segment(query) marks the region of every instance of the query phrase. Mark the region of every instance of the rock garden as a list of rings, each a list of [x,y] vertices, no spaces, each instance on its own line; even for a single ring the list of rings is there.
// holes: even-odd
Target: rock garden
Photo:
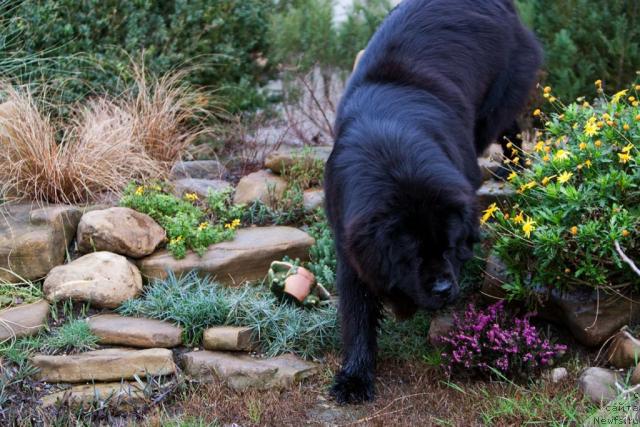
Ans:
[[[640,82],[634,72],[620,71],[625,81],[595,80],[613,74],[606,69],[586,84],[582,73],[544,75],[524,119],[523,147],[493,145],[479,160],[485,180],[477,195],[482,237],[460,280],[463,295],[452,306],[399,321],[389,312],[380,325],[377,400],[361,405],[340,406],[328,395],[333,376],[340,368],[340,327],[337,315],[336,262],[332,236],[324,214],[323,173],[332,148],[331,120],[354,56],[392,5],[385,1],[355,1],[343,22],[335,22],[330,2],[315,0],[296,3],[250,1],[245,4],[178,6],[165,10],[154,1],[147,7],[120,4],[113,16],[102,5],[88,11],[83,5],[72,20],[55,1],[0,12],[0,27],[9,32],[9,22],[24,22],[16,34],[30,42],[10,47],[13,56],[0,57],[0,67],[10,78],[0,85],[0,425],[168,425],[173,426],[334,425],[630,425],[640,422],[640,239]],[[532,18],[540,6],[524,0],[521,5],[557,62],[555,31]],[[130,54],[99,50],[93,36],[101,31]],[[182,62],[215,49],[218,69],[207,63],[189,67]],[[62,60],[41,54],[46,34],[60,45]],[[19,74],[14,64],[18,57],[32,65],[32,74]],[[150,40],[140,59],[130,57],[145,34]],[[208,42],[190,32],[191,26],[204,27]],[[72,30],[71,20],[94,30]],[[292,34],[312,34],[316,37],[298,41]]]

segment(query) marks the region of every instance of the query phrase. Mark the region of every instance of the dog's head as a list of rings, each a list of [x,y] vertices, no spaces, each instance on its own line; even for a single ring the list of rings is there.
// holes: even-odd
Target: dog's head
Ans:
[[[477,218],[474,192],[464,183],[457,186],[433,187],[427,192],[411,193],[410,197],[395,196],[392,203],[360,212],[346,227],[346,247],[348,259],[363,280],[390,303],[396,314],[402,316],[411,315],[417,309],[437,309],[455,300],[459,293],[458,279],[462,265],[472,257],[472,247],[477,238]]]

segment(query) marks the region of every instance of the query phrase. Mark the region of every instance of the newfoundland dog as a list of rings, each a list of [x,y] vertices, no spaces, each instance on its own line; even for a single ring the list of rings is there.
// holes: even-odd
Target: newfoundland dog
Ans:
[[[342,404],[373,399],[377,332],[385,303],[401,318],[411,316],[417,309],[437,309],[454,300],[459,292],[457,282],[461,266],[472,256],[472,246],[477,238],[478,216],[475,193],[482,181],[477,158],[490,143],[506,132],[510,132],[533,87],[542,56],[538,42],[519,20],[512,0],[404,0],[386,19],[373,37],[349,81],[339,106],[335,127],[335,144],[325,171],[326,212],[334,234],[338,261],[337,282],[339,293],[344,359],[332,389],[333,396]]]

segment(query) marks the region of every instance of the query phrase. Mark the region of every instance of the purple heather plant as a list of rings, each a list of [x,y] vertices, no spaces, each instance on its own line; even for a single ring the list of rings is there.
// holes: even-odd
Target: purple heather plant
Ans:
[[[530,324],[531,313],[519,318],[508,315],[505,310],[503,300],[490,306],[485,311],[470,304],[462,317],[454,315],[454,325],[452,331],[441,339],[445,349],[442,355],[445,368],[450,375],[456,372],[473,372],[478,374],[491,375],[497,371],[506,376],[519,376],[551,365],[555,359],[563,354],[566,349],[565,345],[551,344],[547,339],[543,339],[536,327]]]

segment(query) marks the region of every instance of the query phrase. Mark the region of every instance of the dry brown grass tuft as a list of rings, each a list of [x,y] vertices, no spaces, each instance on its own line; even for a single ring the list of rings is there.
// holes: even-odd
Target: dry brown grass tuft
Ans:
[[[41,202],[66,203],[92,202],[108,194],[117,194],[133,179],[142,181],[162,177],[181,156],[189,145],[202,134],[211,131],[204,121],[210,117],[206,108],[209,104],[208,97],[183,83],[184,73],[174,73],[158,79],[146,76],[143,70],[136,73],[136,87],[116,98],[100,97],[78,107],[66,122],[53,122],[50,116],[43,114],[43,100],[34,99],[29,92],[9,86],[0,87],[4,102],[0,107],[0,194],[6,199],[26,199]]]

